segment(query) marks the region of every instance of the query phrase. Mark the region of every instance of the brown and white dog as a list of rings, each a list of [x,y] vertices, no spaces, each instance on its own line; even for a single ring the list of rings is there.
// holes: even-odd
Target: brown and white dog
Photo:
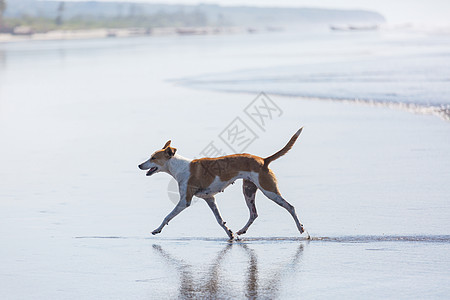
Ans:
[[[292,147],[303,129],[302,126],[292,137],[284,148],[267,158],[263,158],[248,154],[236,154],[213,158],[203,158],[191,160],[175,154],[177,149],[170,146],[170,139],[162,149],[154,152],[148,160],[139,165],[140,170],[148,170],[145,175],[149,176],[159,172],[165,172],[174,177],[179,186],[180,200],[176,206],[164,219],[161,225],[151,233],[158,234],[173,218],[190,205],[193,196],[203,198],[212,210],[219,224],[225,231],[230,239],[234,238],[233,232],[228,228],[222,218],[216,205],[214,196],[238,179],[243,178],[243,192],[250,214],[247,224],[236,233],[240,235],[246,233],[249,227],[258,216],[255,205],[255,195],[258,188],[270,199],[287,210],[292,216],[300,233],[304,232],[303,226],[299,221],[294,207],[281,196],[274,173],[268,167],[269,163],[287,153]]]

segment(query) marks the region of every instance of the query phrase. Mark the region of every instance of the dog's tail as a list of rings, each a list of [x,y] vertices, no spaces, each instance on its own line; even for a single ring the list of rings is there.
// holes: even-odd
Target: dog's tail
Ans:
[[[264,163],[263,168],[268,168],[269,163],[273,161],[286,154],[293,146],[303,129],[303,127],[302,127],[294,134],[286,145],[280,150],[274,154],[266,158],[264,158]]]

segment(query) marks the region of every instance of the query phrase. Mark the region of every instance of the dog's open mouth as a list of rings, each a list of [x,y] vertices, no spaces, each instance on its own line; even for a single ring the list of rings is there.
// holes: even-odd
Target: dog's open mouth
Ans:
[[[151,168],[147,171],[146,176],[149,176],[156,172],[158,168],[157,167],[153,167]]]

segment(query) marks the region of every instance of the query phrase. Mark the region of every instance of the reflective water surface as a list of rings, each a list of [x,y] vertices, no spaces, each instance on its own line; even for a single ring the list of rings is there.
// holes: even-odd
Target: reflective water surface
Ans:
[[[182,298],[201,298],[226,299],[233,298],[268,299],[333,297],[352,298],[444,298],[448,289],[444,282],[449,278],[450,273],[445,266],[449,263],[450,236],[433,236],[425,237],[403,236],[348,236],[330,238],[320,237],[307,241],[291,238],[276,237],[268,238],[250,238],[230,243],[223,239],[203,238],[179,238],[154,240],[149,238],[128,237],[78,237],[85,239],[100,239],[100,243],[114,245],[122,239],[145,244],[146,258],[142,262],[148,269],[135,276],[135,282],[141,287],[147,287],[151,296],[165,299]],[[430,279],[431,274],[437,275]]]
[[[243,112],[257,95],[196,90],[174,84],[170,79],[257,69],[316,62],[342,61],[356,53],[338,52],[305,43],[304,36],[266,35],[159,37],[78,41],[52,41],[0,45],[0,268],[0,297],[6,299],[172,299],[180,298],[257,299],[339,298],[373,299],[448,298],[450,273],[449,238],[450,218],[450,124],[435,117],[382,108],[268,95],[284,113],[262,130]],[[270,165],[277,177],[282,195],[295,207],[300,219],[313,238],[309,242],[299,235],[292,219],[287,212],[258,192],[255,201],[259,216],[241,240],[230,244],[204,200],[195,201],[156,236],[150,234],[175,205],[168,195],[169,176],[160,173],[148,178],[137,166],[170,139],[180,155],[194,158],[212,141],[229,152],[218,135],[238,116],[259,136],[245,151],[260,156],[268,156],[279,150],[299,127],[306,126],[292,151]],[[218,206],[227,225],[235,231],[243,227],[249,217],[239,181],[217,196]]]

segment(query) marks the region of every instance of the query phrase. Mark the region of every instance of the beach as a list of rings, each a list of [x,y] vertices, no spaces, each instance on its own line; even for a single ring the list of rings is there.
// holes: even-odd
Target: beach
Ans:
[[[6,299],[41,298],[121,299],[224,298],[444,298],[448,295],[450,235],[449,231],[450,123],[434,115],[418,114],[387,107],[272,93],[263,89],[254,90],[224,91],[223,87],[189,86],[184,79],[288,65],[305,61],[342,59],[343,56],[312,53],[308,58],[301,48],[290,47],[292,38],[281,38],[265,35],[135,37],[127,39],[96,39],[81,41],[38,41],[0,45],[0,179],[0,235],[3,245],[0,249],[0,295]],[[301,237],[288,213],[258,192],[256,201],[259,217],[240,241],[230,243],[206,204],[200,199],[179,215],[157,237],[150,234],[174,207],[170,177],[164,173],[148,177],[136,167],[170,139],[178,154],[189,158],[200,157],[211,142],[224,153],[245,152],[265,157],[281,149],[302,125],[304,129],[292,151],[270,165],[278,179],[281,193],[296,209],[300,219],[312,237],[310,242]],[[239,181],[215,198],[228,226],[235,232],[247,222],[248,212]],[[253,141],[244,147],[230,143],[223,134],[238,119],[253,132]],[[275,110],[263,125],[249,112],[262,98]]]
[[[248,32],[249,28],[243,27],[234,27],[230,26],[226,27],[214,27],[210,26],[206,27],[165,27],[143,28],[138,27],[134,28],[102,28],[90,29],[52,30],[45,32],[33,32],[32,27],[23,26],[18,28],[19,33],[14,34],[8,33],[0,33],[0,42],[4,43],[32,41],[75,40],[97,39],[108,38],[124,38],[150,36],[157,36],[192,35],[210,35],[233,34],[242,34]]]

